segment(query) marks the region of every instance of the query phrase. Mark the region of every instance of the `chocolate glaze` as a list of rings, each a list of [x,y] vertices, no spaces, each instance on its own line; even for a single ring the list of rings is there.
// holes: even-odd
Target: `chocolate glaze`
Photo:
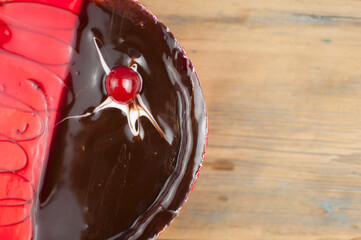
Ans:
[[[107,98],[104,86],[105,73],[100,63],[93,41],[94,35],[102,44],[101,50],[109,66],[128,66],[133,56],[143,80],[143,85],[140,95],[157,122],[171,140],[170,144],[162,137],[147,118],[140,118],[141,136],[135,137],[131,134],[125,115],[117,109],[105,109],[90,116],[77,119],[69,119],[57,125],[52,143],[47,166],[39,190],[38,203],[34,210],[34,239],[153,239],[175,217],[191,190],[202,161],[207,133],[205,104],[197,76],[189,59],[185,57],[185,53],[168,29],[140,5],[131,1],[121,1],[117,2],[101,1],[103,3],[89,3],[85,7],[76,41],[76,50],[67,81],[70,91],[64,92],[64,106],[58,116],[58,121],[70,116],[79,115],[90,112]]]

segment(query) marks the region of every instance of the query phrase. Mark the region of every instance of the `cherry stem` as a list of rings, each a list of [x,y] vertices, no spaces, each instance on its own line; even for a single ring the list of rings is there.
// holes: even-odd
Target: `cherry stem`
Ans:
[[[128,67],[130,67],[131,68],[133,64],[136,64],[135,60],[134,62],[135,57],[132,57],[130,63]]]

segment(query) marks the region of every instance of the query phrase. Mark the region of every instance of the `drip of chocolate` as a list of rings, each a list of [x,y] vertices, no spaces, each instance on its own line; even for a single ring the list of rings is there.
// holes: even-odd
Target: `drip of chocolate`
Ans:
[[[88,3],[84,8],[84,13],[81,17],[75,47],[76,52],[73,57],[68,78],[66,82],[69,89],[63,94],[63,107],[58,113],[58,124],[55,129],[47,164],[40,186],[37,204],[34,210],[34,239],[153,239],[175,217],[191,190],[202,161],[207,133],[205,105],[199,82],[189,59],[185,57],[185,53],[168,29],[137,3],[130,1]],[[128,125],[127,116],[117,108],[106,108],[101,111],[93,111],[108,98],[104,84],[106,75],[99,59],[97,49],[94,45],[94,37],[102,43],[100,49],[108,66],[127,66],[134,60],[143,81],[142,89],[139,94],[143,102],[167,137],[162,137],[149,119],[145,117],[139,117],[139,135],[133,135]],[[84,115],[81,119],[70,117]]]

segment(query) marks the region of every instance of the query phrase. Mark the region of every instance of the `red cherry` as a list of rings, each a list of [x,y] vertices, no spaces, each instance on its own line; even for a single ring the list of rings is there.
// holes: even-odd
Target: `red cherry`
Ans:
[[[111,71],[106,78],[105,83],[105,87],[109,97],[110,97],[115,101],[122,104],[127,104],[134,100],[134,99],[139,92],[141,88],[141,79],[138,73],[131,68],[127,67],[114,67]]]

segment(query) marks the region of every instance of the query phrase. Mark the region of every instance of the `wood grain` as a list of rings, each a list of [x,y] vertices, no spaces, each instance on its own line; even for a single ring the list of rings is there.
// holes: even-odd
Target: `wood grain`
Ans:
[[[189,53],[201,80],[209,112],[209,144],[203,170],[195,188],[180,214],[159,238],[165,240],[216,240],[220,239],[273,240],[311,239],[318,240],[361,240],[361,30],[361,2],[357,0],[260,0],[256,1],[244,0],[219,1],[215,0],[140,0],[168,26]]]

